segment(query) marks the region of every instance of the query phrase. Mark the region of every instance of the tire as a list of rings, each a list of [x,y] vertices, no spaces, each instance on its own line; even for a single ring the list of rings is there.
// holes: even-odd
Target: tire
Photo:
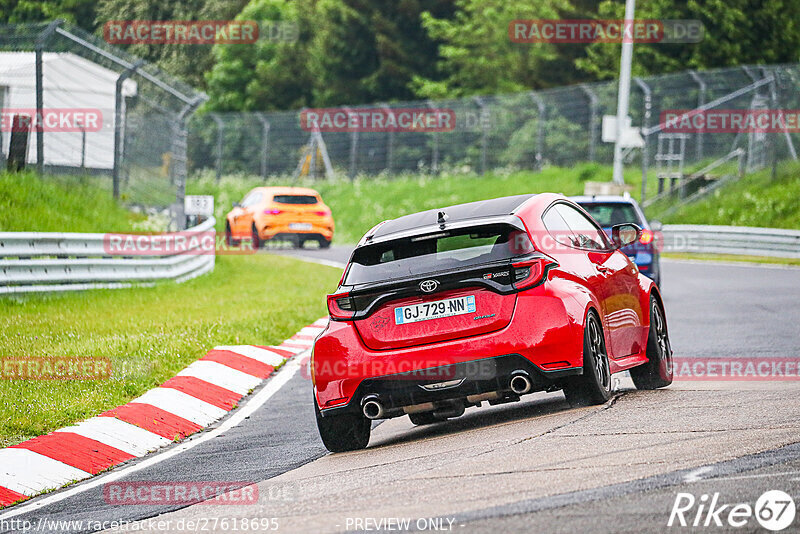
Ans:
[[[598,318],[594,312],[589,312],[584,331],[583,354],[583,374],[575,377],[570,377],[565,384],[563,390],[568,403],[573,407],[594,405],[606,403],[611,395],[611,379],[610,370],[603,332]]]
[[[330,248],[332,242],[324,238],[319,238],[318,241],[320,249],[326,249]]]
[[[251,228],[251,242],[253,250],[257,250],[261,248],[264,242],[261,240],[256,227],[254,223]]]
[[[239,245],[238,240],[233,239],[232,231],[229,222],[226,221],[225,234],[225,241],[226,245],[231,247]]]
[[[672,351],[663,310],[655,297],[651,296],[650,301],[650,327],[648,336],[646,352],[648,359],[648,363],[629,369],[630,375],[637,389],[644,390],[650,390],[665,387],[671,384],[673,380],[673,366]]]
[[[409,418],[413,424],[418,426],[427,425],[443,421],[433,416],[433,412],[421,412],[419,413],[415,413],[409,414]]]
[[[321,438],[326,448],[332,452],[343,452],[364,449],[369,442],[371,430],[371,421],[362,416],[354,414],[346,414],[323,417],[314,399],[317,427]]]

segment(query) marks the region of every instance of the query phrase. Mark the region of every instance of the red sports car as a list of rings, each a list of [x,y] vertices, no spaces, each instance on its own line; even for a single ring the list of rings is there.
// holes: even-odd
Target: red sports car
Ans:
[[[634,224],[614,225],[611,239],[582,208],[561,195],[543,194],[506,197],[421,212],[381,223],[368,232],[354,249],[337,291],[327,297],[331,321],[315,343],[311,364],[318,428],[325,446],[333,452],[365,448],[370,438],[371,420],[408,415],[414,424],[427,424],[462,415],[466,407],[515,401],[528,392],[562,390],[572,406],[604,403],[612,393],[611,375],[628,369],[637,388],[652,389],[669,385],[672,380],[672,356],[663,303],[656,285],[619,249],[637,240],[642,230]]]

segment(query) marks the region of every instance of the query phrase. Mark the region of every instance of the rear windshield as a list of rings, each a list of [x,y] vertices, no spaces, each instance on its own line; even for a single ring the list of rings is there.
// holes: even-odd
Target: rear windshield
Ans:
[[[489,262],[508,259],[533,252],[533,248],[525,232],[506,224],[496,224],[443,232],[394,240],[373,245],[365,245],[355,251],[344,284],[351,285],[391,280],[448,270],[465,268]]]
[[[318,202],[316,197],[311,195],[275,195],[272,200],[277,203],[288,204],[311,205],[315,204]]]
[[[612,203],[582,203],[580,204],[601,226],[605,228],[624,223],[633,223],[638,225],[642,224],[636,211],[633,205],[627,203],[616,202]]]

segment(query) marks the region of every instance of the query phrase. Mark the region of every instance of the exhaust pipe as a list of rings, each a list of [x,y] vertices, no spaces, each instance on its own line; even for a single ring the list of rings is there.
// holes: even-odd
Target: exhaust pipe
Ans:
[[[363,403],[362,407],[362,411],[365,417],[371,420],[379,419],[383,418],[386,414],[383,405],[377,397],[370,397]]]
[[[524,371],[514,371],[510,380],[510,387],[511,391],[518,395],[526,394],[532,390],[532,383],[528,374]]]

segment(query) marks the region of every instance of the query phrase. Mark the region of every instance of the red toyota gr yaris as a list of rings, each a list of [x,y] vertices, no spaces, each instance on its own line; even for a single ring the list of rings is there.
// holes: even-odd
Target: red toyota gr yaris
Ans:
[[[507,197],[421,212],[381,223],[367,233],[354,250],[336,293],[328,296],[330,324],[315,342],[311,364],[318,428],[325,446],[333,452],[365,448],[370,438],[371,420],[408,415],[414,424],[427,424],[462,415],[466,407],[515,401],[530,392],[562,390],[572,406],[604,403],[611,395],[611,374],[628,369],[638,389],[655,389],[672,383],[672,355],[662,299],[653,281],[639,273],[635,264],[618,249],[639,239],[640,228],[630,223],[614,226],[611,239],[582,208],[561,195],[543,194]]]

